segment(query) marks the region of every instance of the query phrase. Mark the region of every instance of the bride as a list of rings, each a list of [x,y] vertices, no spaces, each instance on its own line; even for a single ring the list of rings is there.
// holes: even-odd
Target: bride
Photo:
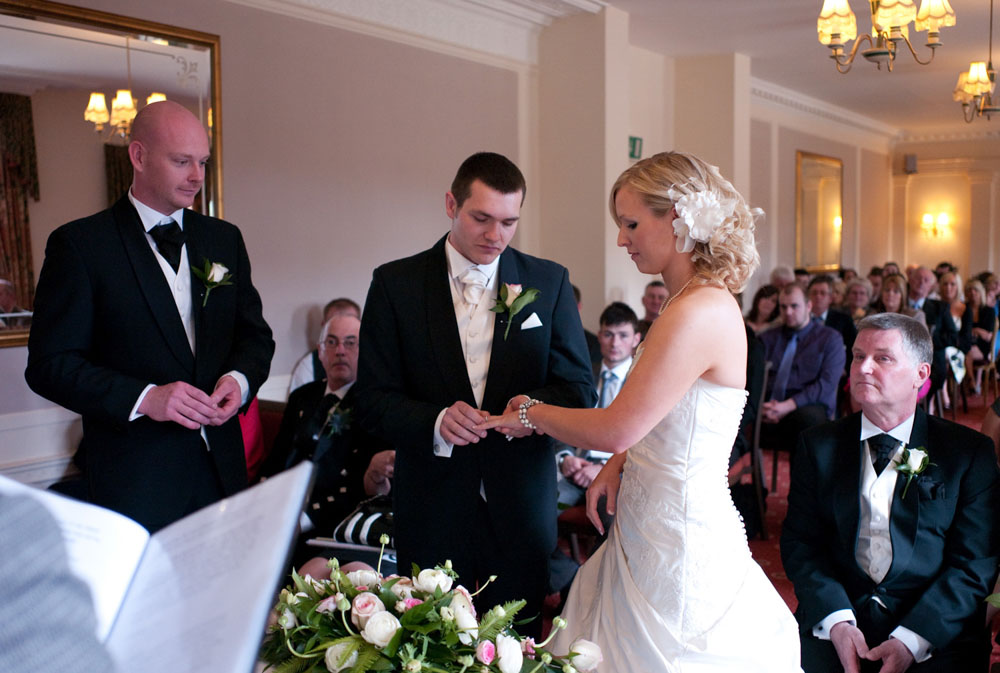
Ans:
[[[661,274],[670,294],[636,356],[632,370],[615,401],[605,409],[566,409],[528,400],[517,411],[492,418],[481,426],[509,434],[527,427],[577,447],[615,452],[587,492],[588,516],[602,533],[596,501],[606,495],[608,513],[617,513],[608,539],[578,572],[563,613],[570,627],[556,636],[552,651],[565,651],[576,634],[600,644],[604,659],[599,671],[729,671],[778,673],[800,671],[797,626],[790,612],[750,554],[743,526],[727,489],[728,460],[745,402],[746,338],[742,315],[731,293],[741,291],[759,263],[754,241],[754,213],[718,169],[689,154],[675,152],[659,154],[634,164],[617,179],[610,196],[611,214],[618,227],[618,246],[624,247],[641,272]]]

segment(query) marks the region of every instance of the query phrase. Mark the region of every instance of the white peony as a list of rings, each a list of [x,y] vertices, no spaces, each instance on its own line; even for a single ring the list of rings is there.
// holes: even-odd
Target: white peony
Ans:
[[[580,671],[593,671],[603,660],[603,655],[600,647],[596,644],[583,638],[579,638],[570,645],[570,659],[574,667]]]
[[[521,669],[523,661],[523,656],[520,642],[516,638],[502,634],[496,638],[496,651],[498,659],[497,665],[502,673],[518,673]]]
[[[378,573],[372,570],[362,569],[347,573],[347,577],[354,587],[363,586],[370,588],[378,584],[381,578]]]
[[[413,582],[416,589],[433,594],[436,587],[440,587],[442,593],[446,593],[451,589],[453,582],[451,578],[445,572],[435,569],[425,569],[420,572]]]
[[[453,600],[451,608],[454,614],[455,623],[459,630],[459,639],[464,645],[469,645],[478,638],[478,623],[475,617],[469,609],[462,605],[456,605]]]
[[[207,281],[213,283],[219,283],[223,281],[225,276],[229,271],[228,268],[221,264],[213,262],[207,275]]]
[[[673,222],[674,233],[678,238],[676,245],[678,252],[686,253],[692,251],[696,242],[708,242],[715,231],[726,219],[732,217],[736,204],[730,201],[725,205],[721,203],[715,193],[707,191],[699,191],[682,195],[675,189],[671,189],[667,197],[674,199],[676,216]]]
[[[390,589],[395,596],[400,599],[412,598],[413,597],[412,593],[414,588],[413,583],[409,578],[402,577],[392,585]]]
[[[387,646],[401,626],[399,620],[388,611],[383,611],[375,614],[369,619],[360,634],[364,640],[374,645],[378,648],[383,648]]]
[[[358,656],[358,652],[355,648],[348,657],[341,663],[345,651],[350,647],[350,643],[339,643],[326,650],[324,659],[327,670],[331,673],[338,673],[341,671],[349,669],[357,662]]]

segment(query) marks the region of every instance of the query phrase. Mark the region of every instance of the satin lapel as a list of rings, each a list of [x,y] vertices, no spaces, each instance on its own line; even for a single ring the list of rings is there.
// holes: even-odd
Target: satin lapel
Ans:
[[[210,321],[210,317],[203,309],[203,303],[205,291],[204,283],[191,272],[189,268],[203,268],[205,259],[208,255],[204,238],[205,231],[201,224],[199,214],[191,210],[186,210],[184,216],[184,228],[186,236],[186,246],[188,258],[192,301],[192,312],[194,321],[195,337],[195,353],[199,353],[199,346],[203,341],[204,336],[208,333],[206,323]],[[196,366],[198,361],[196,357]]]
[[[912,482],[904,499],[903,494],[907,480],[904,475],[899,473],[894,491],[890,520],[890,530],[892,550],[892,562],[885,579],[887,581],[909,566],[913,555],[919,521],[919,506],[920,500],[916,486]],[[909,447],[926,447],[928,437],[927,414],[917,408],[911,432]]]
[[[506,393],[511,389],[512,365],[508,341],[504,337],[508,321],[506,314],[496,314],[490,361],[482,408],[499,412],[507,405]],[[520,284],[520,275],[513,254],[506,250],[501,254],[497,272],[496,297],[503,283]],[[518,327],[514,324],[507,339],[516,339],[518,335]],[[530,311],[526,316],[522,313],[517,317],[521,320],[531,315]]]
[[[441,384],[448,387],[449,399],[462,400],[475,407],[475,400],[465,362],[452,298],[443,237],[432,250],[427,260],[423,284],[426,289],[425,299],[426,305],[426,323],[435,360],[441,372],[442,378]]]
[[[858,412],[849,421],[838,425],[839,430],[834,439],[835,445],[831,448],[835,452],[834,469],[834,516],[837,523],[837,531],[841,549],[848,549],[852,558],[855,552],[859,533],[861,470],[861,462],[863,455],[860,442],[861,416]]]
[[[130,263],[141,291],[146,299],[149,308],[170,350],[184,368],[193,373],[194,359],[175,301],[154,253],[147,240],[140,220],[136,211],[127,198],[123,196],[114,207],[112,212],[117,225]]]

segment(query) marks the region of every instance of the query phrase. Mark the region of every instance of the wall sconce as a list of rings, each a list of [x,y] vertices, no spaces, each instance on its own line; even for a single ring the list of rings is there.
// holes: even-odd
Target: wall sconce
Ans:
[[[840,233],[842,229],[842,216],[834,216],[832,223],[833,229],[836,233]]]
[[[947,235],[950,229],[950,218],[948,214],[943,212],[936,215],[929,213],[925,213],[922,218],[922,223],[921,227],[925,237],[932,238],[943,237]]]

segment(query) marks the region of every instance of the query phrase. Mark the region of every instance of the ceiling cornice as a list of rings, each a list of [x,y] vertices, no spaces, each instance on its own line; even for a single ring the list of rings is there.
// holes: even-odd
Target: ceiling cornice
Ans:
[[[396,0],[226,0],[232,3],[405,42],[431,41],[487,54],[496,57],[534,65],[538,59],[538,35],[543,28],[559,18],[581,13],[597,13],[607,5],[603,0],[407,0],[403,3]],[[408,35],[415,39],[398,39]]]

